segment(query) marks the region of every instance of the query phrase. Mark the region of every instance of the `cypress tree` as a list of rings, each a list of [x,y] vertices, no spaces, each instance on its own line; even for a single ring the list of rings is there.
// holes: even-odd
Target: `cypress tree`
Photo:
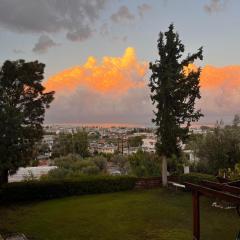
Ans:
[[[149,67],[152,72],[149,85],[151,92],[151,99],[155,107],[154,113],[155,117],[153,121],[157,128],[156,132],[157,136],[156,150],[162,159],[162,175],[163,185],[167,186],[167,158],[169,158],[173,155],[179,156],[181,152],[181,143],[185,141],[188,135],[189,129],[192,122],[197,122],[202,115],[201,110],[195,110],[195,104],[196,100],[201,98],[200,93],[200,77],[201,69],[199,68],[192,70],[188,69],[189,64],[195,63],[194,61],[203,59],[203,50],[201,46],[195,54],[188,54],[185,58],[183,55],[185,51],[185,47],[179,38],[179,34],[174,31],[174,26],[172,23],[166,33],[160,32],[157,46],[159,57],[155,62],[151,62]]]

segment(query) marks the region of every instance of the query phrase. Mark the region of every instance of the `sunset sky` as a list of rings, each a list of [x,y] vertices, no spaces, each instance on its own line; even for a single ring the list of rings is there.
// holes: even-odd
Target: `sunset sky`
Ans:
[[[92,0],[0,0],[0,37],[1,47],[0,62],[22,58],[28,60],[38,60],[46,64],[46,70],[44,83],[47,89],[56,91],[56,98],[46,115],[46,123],[123,123],[149,125],[153,116],[152,112],[153,108],[149,97],[148,80],[149,76],[148,63],[157,59],[157,39],[160,31],[166,31],[169,24],[173,22],[186,48],[186,53],[196,51],[200,46],[204,46],[204,60],[198,64],[203,68],[201,79],[201,90],[202,98],[197,105],[201,109],[205,116],[200,122],[204,124],[211,124],[220,119],[229,122],[235,113],[240,113],[240,68],[239,53],[240,33],[238,29],[240,25],[240,1],[235,0]]]

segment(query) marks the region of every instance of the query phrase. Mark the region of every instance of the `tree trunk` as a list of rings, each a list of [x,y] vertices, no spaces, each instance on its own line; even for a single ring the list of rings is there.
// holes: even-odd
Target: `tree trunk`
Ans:
[[[0,186],[6,183],[8,183],[8,170],[6,169],[2,170],[0,172]]]
[[[166,156],[162,156],[162,185],[163,187],[167,187],[168,183],[167,176],[167,160]]]

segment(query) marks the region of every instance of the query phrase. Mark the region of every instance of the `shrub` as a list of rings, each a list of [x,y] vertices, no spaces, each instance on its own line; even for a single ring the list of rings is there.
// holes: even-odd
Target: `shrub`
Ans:
[[[81,177],[84,175],[101,175],[106,174],[107,170],[107,160],[106,158],[102,156],[98,156],[86,158],[83,159],[80,155],[72,154],[69,155],[54,159],[54,163],[58,168],[51,170],[48,174],[48,176],[44,176],[43,179],[56,180],[72,178]]]
[[[72,178],[73,171],[69,170],[70,169],[60,168],[55,168],[57,169],[53,169],[49,171],[47,175],[42,175],[40,179],[43,180],[57,180],[69,178]]]
[[[121,174],[125,175],[129,174],[130,170],[130,164],[127,156],[122,155],[118,154],[117,155],[113,155],[111,159],[111,160],[114,164],[118,166],[118,168],[121,173]]]
[[[161,163],[159,158],[156,154],[152,153],[145,152],[141,151],[138,151],[138,152],[129,156],[128,158],[130,165],[133,176],[134,175],[138,177],[161,176]]]
[[[188,182],[196,184],[200,184],[201,182],[201,181],[205,180],[210,181],[217,181],[216,177],[213,175],[206,174],[200,173],[190,173],[188,174],[184,174],[180,175],[180,181],[181,183]]]
[[[106,172],[107,170],[107,158],[103,156],[99,155],[101,156],[98,156],[92,157],[92,160],[96,166],[101,170],[99,171]]]
[[[16,183],[10,183],[3,185],[0,191],[0,201],[9,203],[13,202],[28,201],[41,200],[57,198],[76,195],[92,194],[114,192],[128,190],[133,189],[135,185],[136,178],[132,177],[117,177],[109,176],[107,177],[99,176],[97,177],[84,177],[80,179],[70,179],[50,181],[49,180],[43,181],[20,182]]]
[[[82,173],[88,175],[95,175],[99,174],[100,170],[99,167],[95,166],[87,166],[83,168],[82,169]]]

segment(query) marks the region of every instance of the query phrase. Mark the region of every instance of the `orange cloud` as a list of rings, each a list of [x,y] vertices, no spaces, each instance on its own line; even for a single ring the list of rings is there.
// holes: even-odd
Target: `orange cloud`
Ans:
[[[120,57],[108,57],[110,56],[103,57],[102,61],[99,65],[94,57],[89,57],[85,64],[81,66],[77,66],[63,71],[49,78],[45,84],[46,90],[54,90],[57,92],[64,92],[68,91],[72,92],[81,86],[98,92],[105,93],[109,93],[120,94],[125,92],[132,88],[136,88],[145,86],[143,78],[146,73],[148,67],[146,62],[139,62],[136,56],[135,49],[130,47],[125,50],[124,56]]]
[[[239,88],[240,86],[240,65],[227,66],[223,67],[217,67],[209,65],[206,65],[206,66],[202,68],[201,76],[200,77],[200,81],[202,89],[207,89],[209,90],[215,88],[221,88],[228,89]],[[189,74],[189,72],[197,70],[197,68],[194,64],[190,64],[189,66],[184,69],[185,73],[185,74]]]
[[[203,69],[201,75],[201,86],[205,89],[210,89],[223,87],[226,89],[240,88],[240,67],[239,65],[231,66],[219,67],[215,67],[210,65],[206,65]]]
[[[133,88],[145,87],[147,85],[143,80],[144,76],[147,72],[148,66],[146,62],[139,62],[136,56],[135,49],[128,47],[122,57],[111,57],[107,56],[103,57],[102,61],[99,65],[95,58],[91,56],[89,57],[84,65],[70,68],[63,71],[51,77],[46,81],[45,86],[48,90],[53,90],[57,92],[72,92],[81,86],[101,93],[108,93],[121,94]],[[222,88],[227,89],[240,88],[240,66],[238,65],[219,67],[208,65],[206,65],[202,70],[200,78],[202,90],[207,89]],[[191,71],[196,69],[196,65],[191,64],[185,69],[186,75]]]
[[[147,79],[144,77],[148,70],[148,64],[137,59],[134,48],[127,48],[122,57],[113,57],[105,56],[100,63],[93,57],[89,57],[85,64],[67,69],[49,78],[45,83],[47,90],[55,90],[59,95],[55,100],[52,107],[48,113],[48,119],[55,121],[70,122],[79,121],[88,122],[93,121],[110,122],[140,122],[138,121],[146,122],[151,119],[153,107],[149,96],[150,94],[147,85]],[[240,92],[240,65],[220,67],[207,65],[202,68],[200,79],[202,98],[197,102],[197,107],[201,108],[205,116],[206,121],[214,121],[221,118],[226,119],[230,119],[234,113],[239,112]],[[197,67],[192,64],[185,69],[186,75]],[[63,116],[62,111],[69,113]]]

